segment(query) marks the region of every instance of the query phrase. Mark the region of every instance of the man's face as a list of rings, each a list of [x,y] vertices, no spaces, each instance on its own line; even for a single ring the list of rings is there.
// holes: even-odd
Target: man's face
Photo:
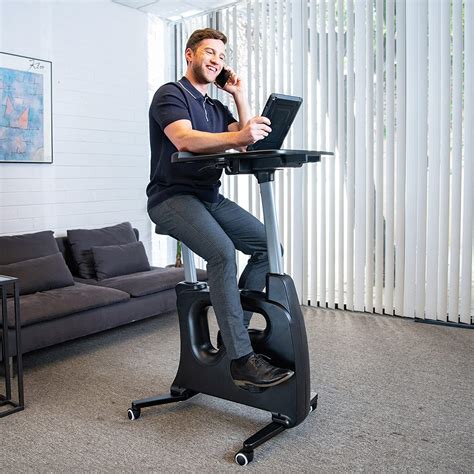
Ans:
[[[188,48],[186,51],[186,57],[193,72],[194,76],[198,82],[205,84],[213,83],[224,66],[225,56],[225,45],[221,40],[213,39],[205,39],[198,44],[194,52]]]

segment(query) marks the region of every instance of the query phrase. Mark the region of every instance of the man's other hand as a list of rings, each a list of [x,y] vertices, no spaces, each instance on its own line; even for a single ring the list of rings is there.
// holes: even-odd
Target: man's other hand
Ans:
[[[247,122],[243,129],[239,132],[241,140],[241,146],[245,146],[250,145],[266,137],[273,130],[270,128],[271,122],[267,117],[255,116]]]

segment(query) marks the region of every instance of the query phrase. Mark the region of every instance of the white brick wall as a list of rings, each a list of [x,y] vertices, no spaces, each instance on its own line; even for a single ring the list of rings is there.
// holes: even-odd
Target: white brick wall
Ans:
[[[151,74],[149,70],[149,38],[157,34],[149,29],[156,28],[159,21],[150,21],[143,13],[103,0],[98,1],[0,0],[0,51],[48,60],[53,63],[53,164],[24,164],[0,163],[0,235],[31,232],[50,229],[63,236],[69,228],[95,228],[129,220],[138,230],[151,256],[151,231],[146,209],[145,189],[148,182],[149,167],[148,120],[149,88],[154,89],[164,81],[155,71]],[[149,84],[150,76],[156,84]]]

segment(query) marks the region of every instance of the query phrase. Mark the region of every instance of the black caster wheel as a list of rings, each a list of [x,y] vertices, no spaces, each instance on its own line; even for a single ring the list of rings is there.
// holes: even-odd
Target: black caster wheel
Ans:
[[[140,409],[135,408],[132,408],[128,409],[128,416],[129,420],[135,420],[139,418],[141,413],[140,410]]]
[[[246,451],[240,450],[235,456],[235,461],[238,465],[243,466],[247,465],[248,464],[252,461],[254,457],[254,453],[252,449],[252,451]]]

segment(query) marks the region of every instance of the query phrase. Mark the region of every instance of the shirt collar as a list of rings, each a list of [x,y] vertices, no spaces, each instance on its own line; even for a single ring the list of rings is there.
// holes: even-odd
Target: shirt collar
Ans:
[[[208,95],[204,95],[192,85],[190,81],[184,76],[178,81],[179,86],[184,90],[196,100],[200,102],[206,102],[212,105],[214,105],[213,101],[212,100]]]

